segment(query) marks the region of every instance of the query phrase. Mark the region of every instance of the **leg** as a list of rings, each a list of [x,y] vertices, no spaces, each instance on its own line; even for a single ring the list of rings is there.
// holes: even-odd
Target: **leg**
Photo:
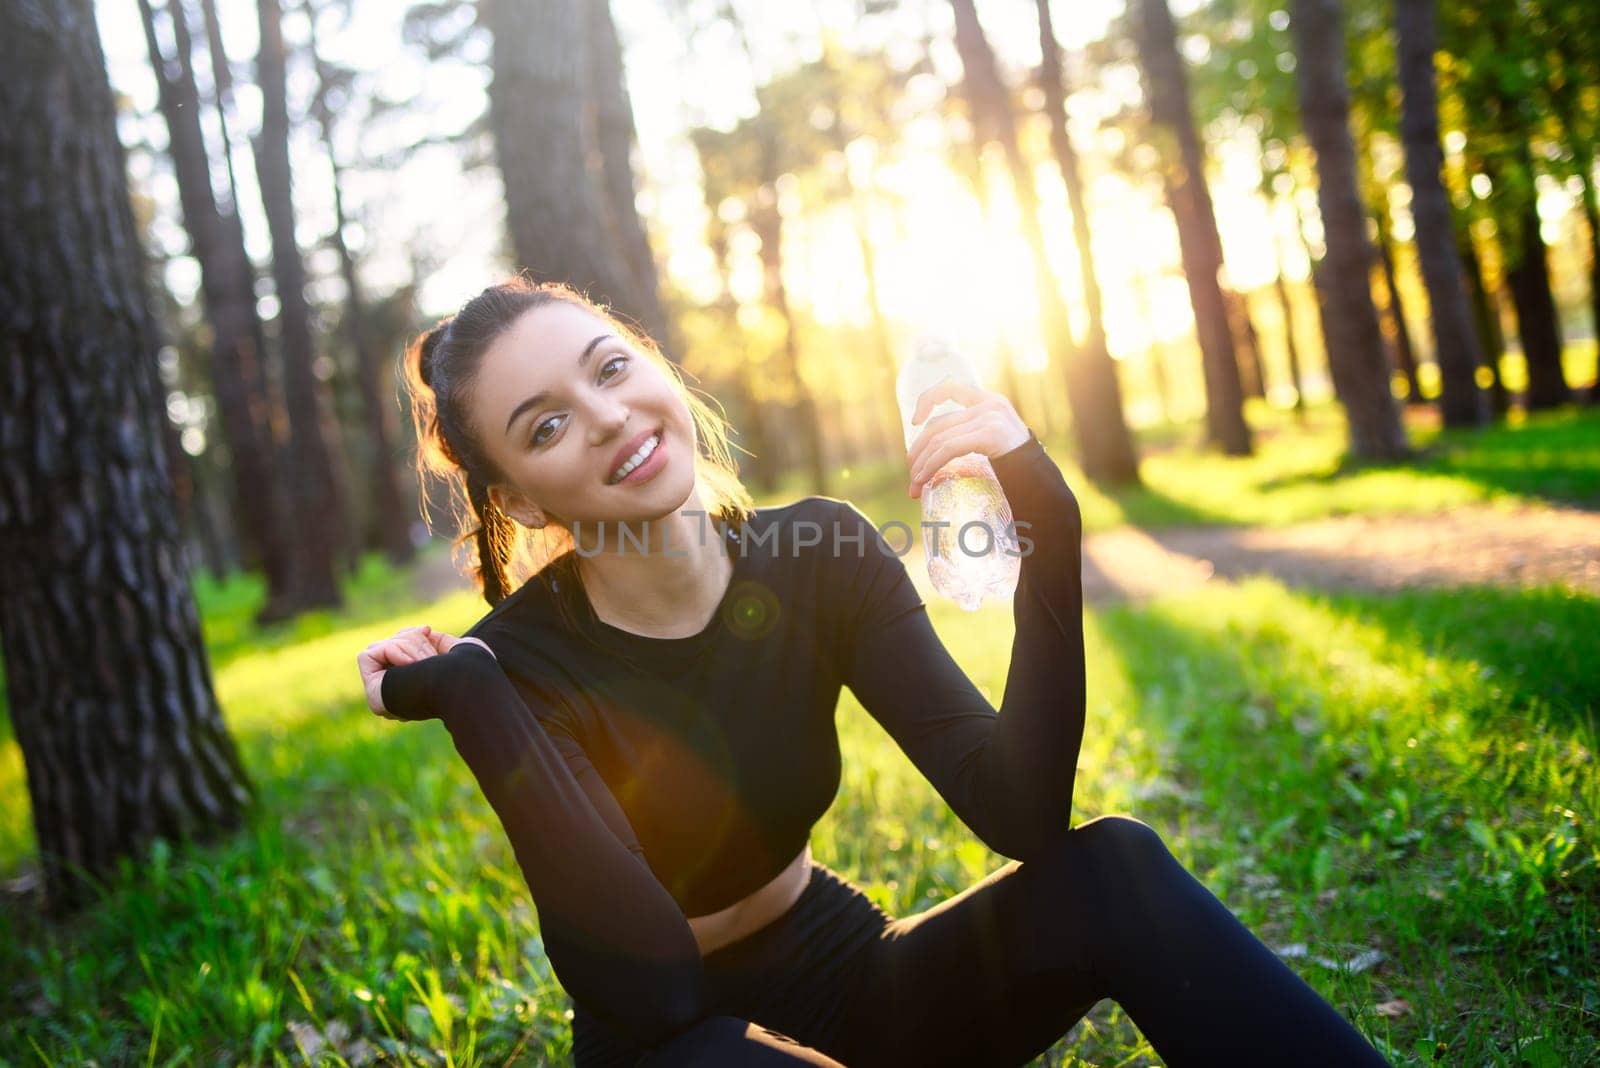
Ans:
[[[896,920],[865,954],[838,1049],[849,1064],[1023,1064],[1053,1044],[1102,997],[1118,1001],[1167,1063],[1384,1064],[1363,1036],[1253,935],[1169,853],[1159,834],[1138,819],[1103,816],[1064,833],[1053,849],[1027,862],[1012,862],[956,896],[924,912]]]
[[[674,1066],[712,1066],[716,1068],[795,1068],[802,1065],[820,1066],[824,1068],[844,1068],[839,1062],[779,1032],[733,1016],[711,1016],[702,1020],[689,1029],[651,1050],[637,1064],[651,1068]]]

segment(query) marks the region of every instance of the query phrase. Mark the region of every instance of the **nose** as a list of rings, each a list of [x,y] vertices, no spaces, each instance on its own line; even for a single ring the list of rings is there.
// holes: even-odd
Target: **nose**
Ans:
[[[610,397],[596,401],[595,417],[591,425],[591,443],[602,444],[622,433],[627,426],[629,411],[626,405]]]

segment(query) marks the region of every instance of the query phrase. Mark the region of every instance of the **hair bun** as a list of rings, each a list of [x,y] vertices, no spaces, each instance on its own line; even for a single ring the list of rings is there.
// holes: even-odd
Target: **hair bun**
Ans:
[[[423,336],[421,343],[418,370],[423,383],[433,389],[434,360],[437,349],[451,325],[452,319],[445,319],[436,325]]]

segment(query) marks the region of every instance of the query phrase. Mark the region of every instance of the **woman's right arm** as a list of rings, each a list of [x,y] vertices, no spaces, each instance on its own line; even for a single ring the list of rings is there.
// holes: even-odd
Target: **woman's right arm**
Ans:
[[[642,1045],[654,1045],[695,1023],[705,1012],[704,972],[698,945],[681,909],[648,867],[621,810],[573,741],[561,748],[486,648],[464,640],[445,653],[388,668],[381,679],[381,701],[391,716],[404,719],[441,718],[505,829],[532,895],[548,957],[560,981],[573,998]],[[587,791],[568,763],[582,761]]]

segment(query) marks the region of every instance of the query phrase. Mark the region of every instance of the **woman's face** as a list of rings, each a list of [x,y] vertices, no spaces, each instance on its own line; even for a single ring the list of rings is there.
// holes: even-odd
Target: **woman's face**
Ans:
[[[696,443],[693,417],[668,375],[650,357],[634,349],[604,321],[586,309],[558,301],[525,312],[492,343],[483,356],[471,397],[471,419],[485,450],[507,480],[489,491],[503,511],[529,526],[540,516],[570,524],[575,521],[635,522],[665,516],[684,505],[694,488]],[[656,447],[619,482],[614,474],[636,456],[654,434]]]

